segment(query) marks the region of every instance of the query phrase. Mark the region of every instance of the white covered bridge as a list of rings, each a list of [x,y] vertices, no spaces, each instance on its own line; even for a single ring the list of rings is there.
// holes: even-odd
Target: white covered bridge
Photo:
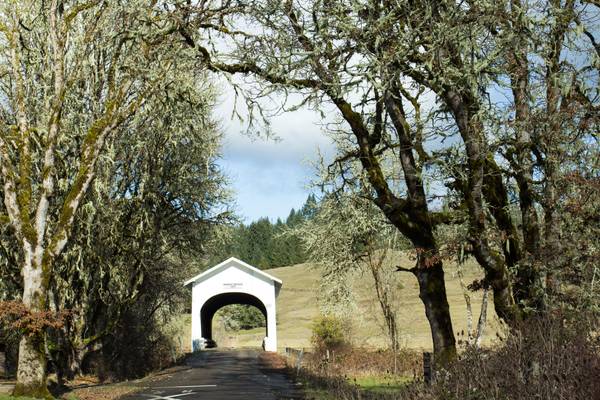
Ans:
[[[242,261],[232,257],[187,281],[183,285],[192,287],[192,307],[191,330],[192,350],[196,351],[204,348],[213,341],[212,332],[212,321],[215,314],[220,308],[232,304],[243,304],[255,306],[262,312],[266,320],[266,335],[264,341],[264,347],[266,351],[277,351],[276,300],[282,285],[282,281]]]

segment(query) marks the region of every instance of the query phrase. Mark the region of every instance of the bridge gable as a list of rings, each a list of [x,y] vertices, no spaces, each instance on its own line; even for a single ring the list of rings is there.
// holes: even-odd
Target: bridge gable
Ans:
[[[189,280],[184,285],[192,288],[192,349],[198,349],[197,343],[210,343],[212,339],[212,333],[211,322],[215,312],[221,307],[228,304],[248,304],[256,306],[267,316],[267,336],[264,340],[264,348],[269,351],[276,351],[276,299],[280,291],[282,284],[281,280],[242,261],[232,257]]]
[[[234,284],[235,279],[240,279],[244,281],[255,279],[258,279],[266,283],[281,287],[282,281],[275,277],[234,257],[230,258],[189,280],[185,282],[184,286],[195,286],[209,280],[214,281],[217,276],[219,281],[230,282]]]

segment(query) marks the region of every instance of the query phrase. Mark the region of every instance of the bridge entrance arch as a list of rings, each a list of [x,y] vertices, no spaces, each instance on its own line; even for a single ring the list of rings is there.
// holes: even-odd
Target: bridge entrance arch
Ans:
[[[243,304],[255,306],[262,312],[266,320],[266,334],[263,342],[265,351],[277,352],[276,300],[282,285],[282,281],[238,259],[232,257],[185,282],[185,286],[191,287],[192,293],[192,299],[191,338],[193,351],[198,351],[214,344],[212,333],[212,320],[216,312],[222,307],[232,304]]]

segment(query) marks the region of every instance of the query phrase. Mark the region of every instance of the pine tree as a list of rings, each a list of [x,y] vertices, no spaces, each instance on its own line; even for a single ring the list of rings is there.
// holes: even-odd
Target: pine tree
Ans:
[[[273,268],[297,264],[306,262],[307,257],[300,238],[286,234],[286,230],[296,227],[308,220],[313,218],[318,207],[318,202],[315,194],[310,194],[303,205],[297,212],[293,207],[284,222],[280,217],[273,224],[267,217],[263,217],[246,225],[242,224],[232,227],[229,241],[217,247],[209,258],[211,265],[224,259],[233,256],[245,261],[261,269]]]

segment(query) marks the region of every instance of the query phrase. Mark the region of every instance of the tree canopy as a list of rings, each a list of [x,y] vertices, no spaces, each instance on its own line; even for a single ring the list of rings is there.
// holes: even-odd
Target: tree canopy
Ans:
[[[260,89],[249,93],[252,99],[276,92],[301,94],[303,104],[330,104],[337,109],[341,124],[334,130],[340,144],[340,155],[331,167],[341,182],[362,180],[372,201],[420,253],[416,267],[406,269],[418,277],[438,359],[447,361],[455,356],[455,343],[445,290],[442,260],[434,232],[439,224],[467,222],[468,233],[461,251],[473,256],[487,274],[482,284],[493,291],[496,313],[511,325],[533,312],[543,312],[557,302],[562,272],[571,268],[571,261],[563,258],[561,205],[569,193],[563,191],[574,173],[589,188],[598,180],[598,65],[597,26],[598,4],[591,1],[483,1],[458,3],[451,1],[381,1],[377,0],[289,1],[234,3],[244,9],[226,16],[214,30],[228,45],[217,49],[197,34],[193,18],[178,30],[190,46],[197,50],[207,69],[220,73],[254,75]],[[448,210],[435,209],[435,198],[447,197]],[[184,12],[191,17],[201,10],[191,4]],[[594,165],[593,171],[574,167],[583,161]],[[355,160],[361,167],[358,174],[348,167]]]

